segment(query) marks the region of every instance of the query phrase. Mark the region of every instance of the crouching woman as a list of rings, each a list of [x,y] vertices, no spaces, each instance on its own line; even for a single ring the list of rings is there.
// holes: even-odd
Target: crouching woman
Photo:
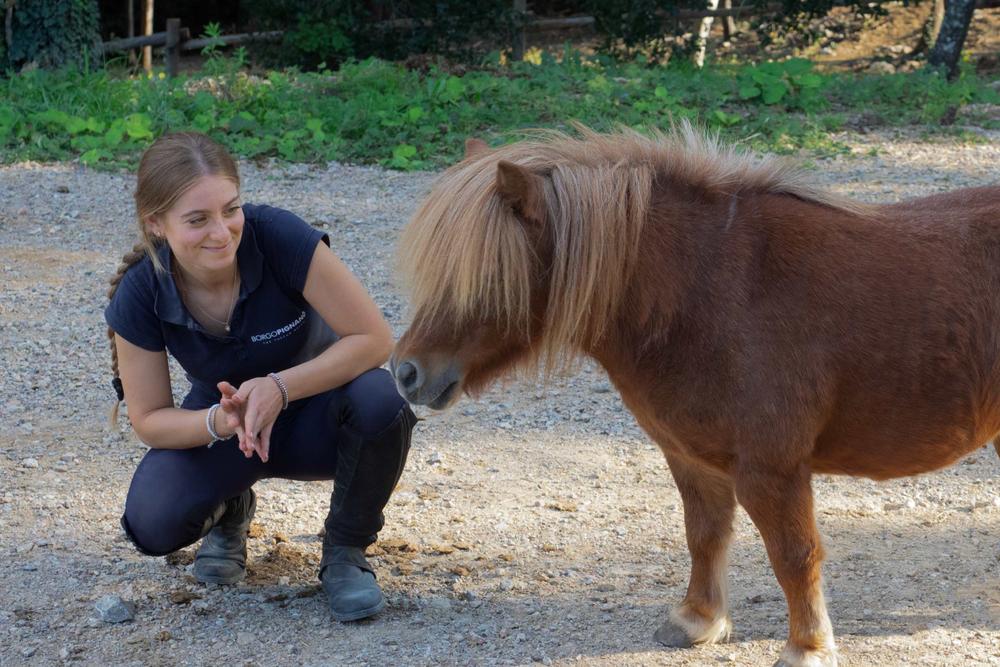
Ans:
[[[159,557],[202,540],[193,565],[194,577],[205,583],[233,584],[245,576],[247,531],[256,506],[253,484],[261,479],[334,480],[319,572],[335,620],[350,621],[374,615],[386,604],[363,552],[383,526],[383,510],[404,467],[415,417],[398,393],[388,372],[378,368],[391,352],[391,331],[365,289],[330,249],[328,237],[285,210],[242,204],[237,166],[224,148],[201,133],[178,133],[162,136],[142,155],[135,195],[141,241],[125,258],[113,280],[107,312],[116,390],[138,437],[150,448],[134,473],[120,523],[140,552]],[[167,358],[168,351],[185,371],[192,388],[179,407],[175,407]]]

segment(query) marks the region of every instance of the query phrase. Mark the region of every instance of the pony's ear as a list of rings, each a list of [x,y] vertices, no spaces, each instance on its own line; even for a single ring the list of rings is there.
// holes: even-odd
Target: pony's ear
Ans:
[[[544,178],[519,165],[501,159],[497,164],[497,190],[503,200],[511,206],[513,210],[527,220],[535,222],[544,222],[545,215]]]
[[[489,151],[489,145],[484,141],[477,138],[471,137],[466,139],[465,144],[465,158],[468,159]]]

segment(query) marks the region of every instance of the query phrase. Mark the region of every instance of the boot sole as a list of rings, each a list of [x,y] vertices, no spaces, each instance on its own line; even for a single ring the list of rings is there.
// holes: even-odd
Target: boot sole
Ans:
[[[349,614],[342,614],[330,609],[334,619],[339,622],[348,622],[360,620],[373,616],[383,610],[387,606],[384,599],[377,604],[367,609],[353,612]]]
[[[196,573],[192,573],[197,581],[203,584],[232,585],[244,580],[247,573],[243,572],[238,575],[227,577],[204,576],[200,576]]]

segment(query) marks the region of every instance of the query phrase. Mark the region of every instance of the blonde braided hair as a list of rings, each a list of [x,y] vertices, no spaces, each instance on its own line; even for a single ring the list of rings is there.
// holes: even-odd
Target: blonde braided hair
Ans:
[[[236,163],[224,147],[206,135],[193,132],[178,132],[162,135],[146,150],[140,161],[134,195],[140,239],[129,252],[124,255],[115,275],[109,280],[108,300],[113,298],[123,277],[130,268],[148,256],[157,272],[166,271],[160,260],[156,249],[166,241],[157,238],[148,230],[147,221],[167,212],[183,194],[205,176],[222,176],[232,181],[239,190],[240,179]],[[107,327],[111,350],[112,384],[118,396],[110,415],[112,426],[116,423],[120,404],[124,398],[124,391],[119,375],[117,350],[114,330]]]

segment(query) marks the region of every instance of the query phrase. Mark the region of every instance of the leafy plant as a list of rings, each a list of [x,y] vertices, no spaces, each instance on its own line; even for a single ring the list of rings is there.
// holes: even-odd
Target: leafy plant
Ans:
[[[69,66],[86,69],[96,64],[99,41],[99,13],[97,0],[18,0],[13,6],[10,16],[11,20],[10,32],[12,36],[11,42],[5,45],[5,65],[16,68],[32,62],[41,67],[54,68]]]
[[[802,59],[793,59],[781,62],[768,62],[746,67],[738,77],[739,95],[742,100],[758,100],[768,105],[774,105],[783,102],[791,108],[796,108],[806,111],[814,111],[823,105],[824,101],[820,93],[825,79],[812,71],[813,66],[810,61]]]
[[[715,65],[699,70],[683,67],[649,67],[641,60],[618,60],[566,51],[562,58],[500,65],[496,55],[482,68],[459,75],[431,67],[423,73],[377,59],[348,62],[336,72],[271,71],[252,78],[240,69],[240,55],[212,57],[215,69],[191,78],[121,78],[104,71],[33,71],[0,80],[0,160],[75,160],[102,167],[131,166],[153,138],[171,130],[192,129],[214,136],[238,156],[302,162],[342,161],[380,164],[396,169],[424,169],[445,166],[460,158],[465,138],[477,135],[495,144],[520,138],[524,127],[566,127],[574,119],[601,131],[620,125],[665,128],[682,117],[757,149],[829,154],[844,150],[831,136],[861,112],[885,125],[911,124],[941,133],[940,121],[968,103],[1000,104],[1000,95],[968,70],[955,82],[924,72],[886,76],[816,73],[806,61],[794,61],[743,67]]]

